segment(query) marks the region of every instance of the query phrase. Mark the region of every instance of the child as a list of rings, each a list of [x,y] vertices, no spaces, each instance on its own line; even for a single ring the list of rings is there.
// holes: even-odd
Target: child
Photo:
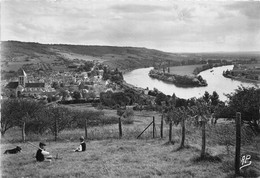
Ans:
[[[86,143],[84,142],[84,138],[82,135],[80,138],[80,142],[81,142],[79,147],[75,150],[73,151],[78,152],[82,152],[86,150]]]
[[[51,161],[52,157],[49,152],[45,151],[44,147],[46,146],[44,143],[40,142],[39,145],[40,148],[37,150],[36,156],[36,160],[40,162],[45,161],[45,157],[46,159],[46,161]]]

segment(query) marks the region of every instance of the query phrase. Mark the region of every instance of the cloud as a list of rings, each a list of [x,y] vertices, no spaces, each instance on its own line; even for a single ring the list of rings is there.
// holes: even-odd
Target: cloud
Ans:
[[[171,7],[167,6],[154,5],[144,4],[124,4],[120,5],[115,5],[111,7],[111,9],[117,12],[126,13],[149,13],[157,11],[168,11],[172,9]]]
[[[259,16],[255,11],[259,8],[258,4],[248,2],[244,3],[236,2],[215,1],[211,2],[205,1],[185,2],[187,1],[151,0],[140,0],[136,1],[124,0],[49,0],[25,0],[27,1],[15,0],[11,1],[7,0],[2,3],[2,22],[1,30],[2,40],[11,40],[32,41],[46,43],[66,43],[96,45],[139,46],[158,49],[168,51],[184,50],[185,51],[217,51],[240,50],[242,45],[244,50],[256,49],[260,49],[259,38],[260,31]]]
[[[249,18],[256,19],[258,19],[259,21],[260,15],[260,1],[243,1],[239,2],[236,2],[232,4],[227,5],[226,7],[228,10],[237,11],[245,16]]]

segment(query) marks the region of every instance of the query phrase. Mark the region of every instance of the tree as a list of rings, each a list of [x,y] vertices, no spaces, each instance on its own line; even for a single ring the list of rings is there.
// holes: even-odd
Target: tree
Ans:
[[[185,147],[185,134],[186,130],[185,125],[185,120],[189,117],[188,115],[188,111],[185,107],[181,107],[180,109],[179,107],[179,118],[181,119],[182,133],[181,143],[179,148],[177,149],[181,149]]]
[[[74,97],[77,102],[81,97],[81,93],[78,91],[74,91],[73,94],[73,99]]]
[[[14,122],[15,116],[16,116],[14,111],[18,108],[16,108],[17,100],[13,99],[6,99],[1,101],[1,135],[4,136],[5,132],[11,128],[14,127]]]
[[[167,101],[167,96],[165,94],[161,93],[157,94],[155,101],[157,105],[162,105],[162,101]]]
[[[206,130],[205,126],[208,120],[207,118],[211,115],[211,109],[205,101],[197,100],[196,105],[191,107],[190,110],[192,115],[197,117],[202,129],[202,145],[201,154],[200,156],[203,160],[206,156]]]
[[[35,118],[37,112],[45,106],[43,104],[39,102],[34,100],[20,99],[18,101],[18,106],[17,104],[18,110],[16,119],[17,121],[17,125],[21,127],[22,127],[22,136],[24,142],[25,140],[25,135],[26,123],[27,123],[34,118]]]
[[[175,107],[169,106],[171,107],[165,107],[164,112],[165,117],[166,119],[166,123],[169,123],[170,130],[169,133],[169,142],[168,140],[167,144],[174,144],[174,141],[172,141],[172,123],[175,123],[173,124],[178,125],[180,121],[180,115],[178,109],[175,108]]]
[[[219,102],[219,96],[216,91],[213,91],[212,95],[210,96],[211,102],[211,103],[213,106],[217,106],[217,105]]]
[[[57,136],[58,133],[68,127],[72,121],[72,112],[68,108],[62,107],[58,105],[52,105],[48,107],[46,107],[43,111],[42,109],[41,115],[38,115],[38,121],[43,121],[41,126],[45,127],[46,128],[42,128],[43,130],[47,128],[51,130],[50,131]]]
[[[208,92],[206,90],[203,96],[203,100],[207,103],[209,103],[210,99],[210,96]]]
[[[229,98],[228,107],[235,117],[235,112],[240,112],[242,121],[250,125],[250,126],[254,131],[259,132],[260,132],[259,125],[260,105],[260,89],[257,89],[253,87],[249,87],[247,88],[242,86],[235,90],[235,93],[229,94],[226,96]]]
[[[36,117],[36,113],[45,106],[41,103],[37,101],[30,99],[9,99],[4,101],[2,107],[1,111],[2,113],[1,126],[3,126],[1,130],[2,134],[4,134],[6,130],[14,126],[17,126],[22,128],[22,138],[24,142],[25,140],[25,134],[26,124],[31,120]]]

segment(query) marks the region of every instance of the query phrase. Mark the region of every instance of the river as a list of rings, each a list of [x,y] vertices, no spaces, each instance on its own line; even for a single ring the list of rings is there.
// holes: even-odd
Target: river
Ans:
[[[233,64],[228,66],[217,67],[204,71],[199,74],[208,82],[208,86],[204,87],[198,87],[186,88],[178,87],[173,84],[169,84],[149,77],[148,74],[152,67],[148,68],[142,68],[134,70],[125,74],[124,75],[124,80],[128,83],[138,87],[146,88],[147,86],[151,90],[155,88],[167,95],[171,95],[175,93],[177,97],[186,99],[194,97],[200,97],[204,95],[205,91],[208,91],[211,95],[214,90],[219,94],[219,99],[223,101],[227,100],[227,97],[223,94],[228,94],[234,92],[238,87],[242,85],[246,87],[260,87],[260,84],[256,85],[256,84],[249,83],[233,80],[222,76],[223,71],[233,69]]]

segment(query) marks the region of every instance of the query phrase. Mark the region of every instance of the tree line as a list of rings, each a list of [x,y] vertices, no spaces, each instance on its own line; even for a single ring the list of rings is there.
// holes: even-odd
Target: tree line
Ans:
[[[82,128],[85,126],[85,122],[87,121],[88,126],[93,126],[117,123],[118,119],[116,117],[108,116],[110,117],[104,115],[104,112],[100,111],[75,110],[56,104],[44,104],[41,102],[32,99],[16,98],[14,99],[10,98],[1,101],[1,135],[4,136],[7,131],[14,127],[20,127],[23,139],[23,141],[26,134],[31,133],[39,134],[50,133],[55,134],[65,129]]]

